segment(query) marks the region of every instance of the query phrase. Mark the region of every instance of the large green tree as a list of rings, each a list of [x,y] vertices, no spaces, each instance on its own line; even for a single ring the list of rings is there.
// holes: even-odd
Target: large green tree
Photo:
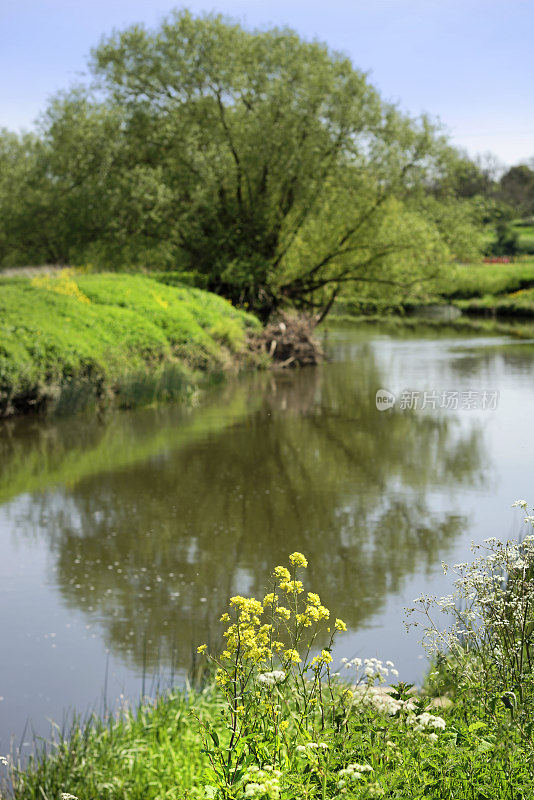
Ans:
[[[457,236],[452,214],[428,213],[427,195],[432,181],[447,173],[451,150],[427,119],[412,120],[382,100],[363,74],[346,58],[283,28],[251,33],[219,16],[194,17],[187,12],[175,12],[155,32],[136,25],[103,40],[91,56],[95,83],[90,90],[77,90],[55,99],[41,122],[42,173],[38,182],[46,218],[42,228],[47,252],[57,251],[57,260],[96,259],[116,265],[131,263],[192,269],[203,275],[208,287],[252,308],[265,318],[283,303],[324,313],[346,285],[410,286],[427,279],[453,255],[460,256],[467,237]],[[21,219],[29,219],[24,199],[20,199]]]

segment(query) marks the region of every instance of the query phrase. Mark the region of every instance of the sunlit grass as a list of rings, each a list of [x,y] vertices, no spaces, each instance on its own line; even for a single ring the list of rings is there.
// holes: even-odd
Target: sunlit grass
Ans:
[[[245,344],[247,330],[260,326],[255,318],[234,308],[222,298],[198,289],[166,285],[145,276],[124,274],[78,274],[66,270],[56,275],[39,275],[31,279],[12,278],[1,279],[0,308],[0,414],[50,405],[75,410],[82,404],[101,405],[116,397],[123,406],[148,404],[159,398],[170,399],[181,396],[195,383],[194,371],[225,370],[239,358],[246,360]]]

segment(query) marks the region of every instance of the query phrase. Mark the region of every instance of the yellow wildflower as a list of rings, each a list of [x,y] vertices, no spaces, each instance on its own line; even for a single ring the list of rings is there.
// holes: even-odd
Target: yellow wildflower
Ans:
[[[320,655],[316,656],[312,661],[312,665],[317,664],[315,665],[327,664],[332,663],[333,659],[329,651],[323,649]]]
[[[207,645],[206,644],[202,644],[197,648],[197,652],[198,654],[202,654],[206,653],[207,649]]]
[[[274,577],[278,578],[282,580],[289,580],[291,576],[289,570],[285,567],[281,566],[277,566],[273,573]]]
[[[290,563],[294,566],[299,566],[305,568],[308,566],[307,560],[303,554],[299,552],[293,552],[289,557]]]
[[[296,664],[301,663],[302,660],[298,652],[294,649],[287,649],[284,654],[285,658],[292,663]]]
[[[290,610],[285,607],[281,606],[277,607],[276,606],[275,612],[285,619],[289,621],[291,614]]]
[[[216,683],[220,686],[225,686],[228,682],[228,678],[224,670],[219,669],[216,674],[215,677]]]
[[[342,619],[336,618],[335,623],[335,629],[339,631],[347,631],[347,626],[345,622]]]
[[[282,580],[279,585],[281,590],[282,590],[289,594],[297,594],[301,593],[304,589],[302,582],[298,580],[293,581],[289,580]]]

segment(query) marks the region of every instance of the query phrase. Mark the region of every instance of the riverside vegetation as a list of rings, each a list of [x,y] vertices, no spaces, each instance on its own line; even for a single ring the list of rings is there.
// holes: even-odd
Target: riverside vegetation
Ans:
[[[308,312],[321,321],[337,302],[351,314],[403,310],[437,297],[443,303],[456,292],[445,285],[460,262],[475,261],[485,252],[530,252],[533,172],[527,165],[510,169],[499,182],[489,165],[476,163],[450,145],[439,124],[426,117],[411,118],[383,99],[361,70],[323,43],[305,41],[288,28],[252,32],[219,15],[197,16],[183,10],[172,12],[154,31],[135,25],[105,37],[92,52],[88,81],[51,99],[34,132],[20,135],[0,130],[0,270],[23,264],[94,265],[95,271],[116,271],[124,276],[98,275],[0,279],[0,415],[53,405],[59,410],[104,404],[113,396],[123,406],[186,395],[197,382],[190,369],[216,370],[257,358],[244,347],[246,333],[259,325],[246,311],[268,324],[288,310]],[[520,282],[508,291],[525,293],[499,299],[499,310],[532,312],[531,291]],[[315,361],[305,336],[301,338],[302,361]],[[232,307],[183,283],[206,289],[231,301]],[[483,294],[471,308],[493,307]],[[288,365],[296,362],[289,347],[283,360]],[[162,286],[147,283],[150,273]],[[521,229],[521,248],[514,245]]]
[[[114,399],[123,407],[189,395],[198,384],[201,372],[219,372],[260,361],[246,346],[248,334],[261,328],[255,317],[235,308],[226,300],[208,292],[184,286],[170,286],[143,275],[117,274],[84,274],[62,269],[57,275],[40,274],[32,278],[2,278],[0,288],[0,416],[52,405],[59,411],[72,410],[89,405],[102,406]]]
[[[534,535],[518,542],[485,541],[473,563],[456,565],[455,592],[448,598],[418,598],[409,613],[423,612],[424,641],[434,663],[423,692],[399,680],[395,665],[375,659],[343,659],[339,672],[335,670],[332,652],[335,638],[346,630],[345,622],[332,616],[316,592],[306,590],[301,574],[308,564],[303,553],[291,553],[288,565],[275,567],[270,589],[261,600],[235,595],[221,620],[226,626],[222,653],[208,657],[206,644],[197,651],[211,663],[202,688],[176,692],[141,705],[136,711],[122,709],[116,718],[79,725],[21,770],[11,759],[5,759],[17,799],[75,797],[85,800],[101,798],[213,798],[217,800],[319,798],[369,798],[459,800],[526,800],[532,796],[534,772],[532,663],[534,639]],[[434,611],[447,614],[444,627],[434,621]],[[525,501],[516,503],[526,512]]]

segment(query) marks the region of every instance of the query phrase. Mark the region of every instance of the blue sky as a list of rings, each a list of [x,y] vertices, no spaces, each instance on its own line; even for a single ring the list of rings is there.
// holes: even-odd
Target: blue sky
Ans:
[[[238,19],[251,28],[286,24],[307,38],[318,38],[349,55],[356,66],[366,70],[385,98],[398,102],[403,109],[415,114],[425,111],[440,118],[451,134],[453,142],[473,154],[491,151],[508,165],[534,156],[534,0],[361,0],[212,0],[192,0],[184,5],[195,12],[218,11]],[[171,9],[183,4],[161,0],[0,0],[0,126],[29,129],[51,95],[82,78],[90,48],[107,32],[138,21],[153,26]]]

